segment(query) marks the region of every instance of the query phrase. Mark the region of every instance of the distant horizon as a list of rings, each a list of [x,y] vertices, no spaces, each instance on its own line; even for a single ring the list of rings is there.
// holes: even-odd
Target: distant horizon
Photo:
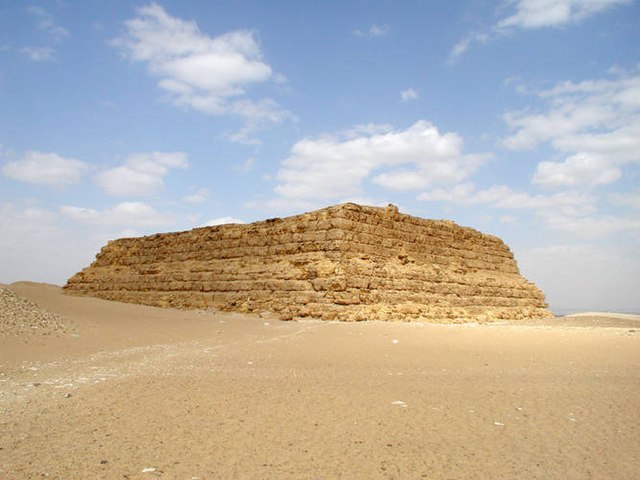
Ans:
[[[549,309],[555,317],[559,317],[578,313],[593,312],[599,312],[603,313],[608,312],[637,315],[640,315],[640,308],[636,309],[619,309],[605,310],[591,307],[587,304],[583,307],[573,306],[554,306],[547,301],[549,304]],[[197,226],[189,229],[163,232],[154,232],[143,235],[116,238],[110,239],[96,251],[94,257],[91,262],[84,265],[77,271],[89,266],[96,259],[101,248],[105,246],[108,242],[124,238],[138,238],[144,236],[150,236],[168,233],[177,233],[186,232],[194,229],[223,227],[227,225],[232,225],[232,222],[225,222],[220,224]],[[66,284],[67,280],[77,272],[73,272],[70,276],[61,281],[40,281],[28,279],[20,279],[7,282],[0,281],[0,285],[9,285],[22,282],[33,283],[39,283],[56,286],[61,288]],[[344,203],[328,205],[315,210],[322,210],[347,203],[378,208],[386,208],[381,206],[359,204],[355,202],[342,202]],[[496,236],[488,232],[483,232],[467,225],[460,225],[461,227],[474,229],[484,234]],[[447,221],[453,221],[445,218],[429,218],[424,220]],[[273,217],[257,220],[255,222],[269,221],[279,217]],[[306,212],[295,213],[290,216],[301,216],[314,210]],[[250,225],[238,220],[235,224]],[[521,267],[517,264],[521,274],[522,274]],[[518,259],[514,256],[516,263],[518,263]],[[402,215],[407,213],[399,211]],[[527,280],[532,281],[524,275]]]

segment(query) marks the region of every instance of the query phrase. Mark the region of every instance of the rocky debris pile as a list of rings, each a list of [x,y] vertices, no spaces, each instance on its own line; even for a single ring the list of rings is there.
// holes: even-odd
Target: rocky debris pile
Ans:
[[[93,264],[71,277],[65,286],[66,293],[165,307],[254,312],[270,311],[285,319],[308,317],[329,320],[414,320],[444,322],[515,320],[551,317],[543,293],[533,284],[521,276],[511,251],[499,238],[444,220],[428,220],[401,214],[394,205],[384,208],[344,204],[292,217],[271,219],[246,225],[227,225],[194,229],[190,231],[115,240],[104,246]]]
[[[0,335],[5,336],[13,335],[17,336],[28,335],[48,335],[66,333],[73,331],[74,327],[70,321],[44,309],[40,306],[4,287],[0,286]]]

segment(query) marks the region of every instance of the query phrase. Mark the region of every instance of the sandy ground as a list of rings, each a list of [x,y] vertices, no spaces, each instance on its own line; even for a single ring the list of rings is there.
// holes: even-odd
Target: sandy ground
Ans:
[[[153,479],[423,479],[640,479],[640,321],[636,318],[586,316],[523,324],[475,325],[446,325],[391,323],[282,322],[268,317],[173,311],[63,295],[58,287],[20,282],[9,288],[70,322],[73,327],[64,333],[0,335],[0,478],[5,479]]]

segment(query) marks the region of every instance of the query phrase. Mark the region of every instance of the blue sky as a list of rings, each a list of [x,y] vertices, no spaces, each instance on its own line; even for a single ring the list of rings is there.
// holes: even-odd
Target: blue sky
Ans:
[[[298,213],[347,201],[376,205],[397,204],[402,212],[426,218],[447,218],[501,237],[512,249],[524,275],[544,289],[553,311],[596,309],[640,312],[640,5],[632,0],[404,1],[309,2],[305,1],[165,1],[153,3],[124,1],[11,1],[0,4],[0,283],[26,279],[60,284],[88,263],[108,239],[235,221],[247,222]]]

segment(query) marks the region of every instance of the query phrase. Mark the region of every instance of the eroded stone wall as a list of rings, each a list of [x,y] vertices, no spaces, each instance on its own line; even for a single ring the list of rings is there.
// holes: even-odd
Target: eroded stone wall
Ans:
[[[520,275],[512,253],[500,239],[447,221],[426,220],[399,213],[395,207],[381,208],[344,204],[284,219],[273,219],[246,225],[227,225],[194,229],[190,231],[116,240],[108,243],[97,256],[94,263],[69,279],[65,289],[70,293],[134,303],[185,308],[214,308],[247,312],[273,311],[283,318],[307,317],[344,320],[403,320],[456,321],[529,318],[550,316],[542,292]]]

